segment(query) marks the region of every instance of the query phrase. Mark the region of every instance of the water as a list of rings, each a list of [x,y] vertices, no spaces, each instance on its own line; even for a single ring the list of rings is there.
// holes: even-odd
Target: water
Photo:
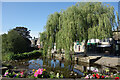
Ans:
[[[65,76],[63,77],[70,78],[79,78],[84,75],[82,74],[85,72],[91,73],[91,71],[95,70],[101,73],[103,73],[106,68],[109,68],[110,71],[114,73],[118,72],[117,71],[117,68],[116,67],[114,68],[104,66],[96,64],[89,64],[81,62],[76,63],[76,61],[71,61],[73,62],[63,60],[51,59],[43,58],[39,58],[37,59],[27,60],[16,62],[18,63],[13,62],[11,63],[12,65],[17,67],[19,69],[27,69],[28,73],[31,73],[33,69],[38,70],[36,69],[42,68],[46,69],[49,73],[50,72],[52,71],[56,73],[61,73]]]
[[[33,69],[45,68],[48,72],[52,71],[56,73],[62,73],[65,77],[70,78],[70,75],[70,74],[74,76],[71,76],[71,77],[75,77],[74,73],[75,74],[78,74],[75,76],[80,77],[83,76],[83,73],[76,69],[74,69],[74,64],[72,64],[72,63],[68,61],[64,61],[52,59],[42,58],[38,58],[40,59],[33,60],[29,60],[28,63],[29,64],[28,67],[29,70],[27,71],[32,72]],[[73,72],[73,73],[70,72],[74,71]]]

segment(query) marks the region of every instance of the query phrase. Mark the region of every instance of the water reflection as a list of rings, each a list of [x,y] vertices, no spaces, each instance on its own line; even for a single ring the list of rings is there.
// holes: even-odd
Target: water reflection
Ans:
[[[53,68],[60,67],[60,68],[64,68],[64,63],[62,61],[59,61],[59,60],[54,60],[53,58],[52,60],[48,60],[46,59],[46,60],[44,59],[31,60],[27,62],[29,63],[29,66],[28,67],[29,67],[29,69],[38,69],[40,67],[40,68],[43,68],[44,65],[51,66],[51,69],[53,67]],[[70,64],[69,66],[71,66]],[[43,65],[43,64],[45,64]]]
[[[114,72],[113,73],[118,70],[116,69],[118,68],[113,68],[100,65],[96,64],[89,64],[82,62],[77,62],[77,63],[74,61],[70,62],[70,61],[59,60],[55,59],[42,58],[38,58],[38,59],[26,61],[27,64],[28,62],[28,65],[22,64],[23,65],[19,64],[22,62],[15,63],[15,65],[12,63],[13,66],[17,65],[19,69],[25,67],[23,68],[28,69],[28,72],[32,72],[32,69],[44,68],[48,71],[53,71],[57,73],[58,72],[63,74],[64,76],[70,78],[75,76],[71,76],[74,74],[77,74],[77,78],[78,77],[82,76],[84,72],[92,73],[91,72],[91,71],[96,70],[97,72],[104,73],[104,70],[107,68],[109,68],[110,72]]]
[[[83,75],[81,71],[76,69],[74,69],[74,64],[71,62],[64,61],[60,60],[50,59],[52,60],[45,58],[47,59],[43,59],[31,60],[27,62],[30,63],[28,67],[30,72],[33,70],[31,69],[45,68],[50,71],[58,72],[62,73],[67,77],[71,77],[69,75],[71,71],[75,71],[73,72],[76,73],[81,76],[82,75]]]
[[[36,69],[44,67],[43,66],[43,60],[42,59],[39,59],[35,60],[30,60],[29,63],[29,67],[28,65],[29,69]]]

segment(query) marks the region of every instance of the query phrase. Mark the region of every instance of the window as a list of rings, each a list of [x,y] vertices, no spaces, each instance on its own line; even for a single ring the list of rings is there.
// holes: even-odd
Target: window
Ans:
[[[77,49],[77,45],[75,45],[75,51]]]
[[[94,39],[94,42],[96,42],[96,39]]]

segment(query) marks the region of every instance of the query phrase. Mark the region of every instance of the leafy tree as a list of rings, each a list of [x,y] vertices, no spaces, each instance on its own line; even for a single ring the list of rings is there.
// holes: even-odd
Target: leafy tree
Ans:
[[[114,8],[110,6],[105,5],[101,3],[86,3],[84,4],[80,3],[78,7],[80,12],[80,18],[79,16],[80,20],[80,24],[83,30],[84,31],[82,35],[83,35],[83,39],[85,40],[85,53],[84,51],[85,55],[87,51],[87,43],[88,39],[95,38],[101,39],[106,38],[112,37],[112,29],[114,26],[115,21]],[[92,32],[93,34],[90,33]]]
[[[28,51],[29,51],[31,42],[30,41],[29,39],[25,38],[19,34],[16,30],[12,29],[13,30],[8,31],[8,34],[3,34],[2,37],[2,53],[5,53],[12,52],[16,54],[18,53],[22,53]]]
[[[116,28],[117,26],[117,31],[120,30],[120,26],[119,21],[120,21],[119,16],[117,11],[116,13],[117,17]]]
[[[46,43],[47,41],[47,36],[46,32],[42,32],[44,33],[40,33],[40,43],[42,43],[43,47],[43,56],[46,56],[48,49],[48,44]]]
[[[28,28],[22,27],[17,27],[12,30],[14,30],[18,32],[19,34],[25,38],[32,38],[30,35],[30,30],[26,29]]]
[[[18,31],[12,30],[8,32],[8,37],[7,37],[9,45],[8,43],[8,46],[10,46],[9,50],[10,48],[10,52],[11,51],[15,53],[22,53],[26,51],[28,51],[28,50],[30,46],[30,41],[18,34],[20,33],[16,32]]]
[[[70,7],[66,10],[62,10],[60,13],[56,12],[55,13],[50,15],[48,19],[47,23],[45,27],[46,31],[46,39],[44,40],[47,45],[46,46],[50,45],[50,49],[54,48],[53,47],[53,44],[56,43],[57,45],[57,49],[64,49],[65,51],[65,53],[66,59],[70,59],[71,46],[72,48],[74,44],[72,43],[75,42],[77,40],[81,41],[80,42],[84,40],[85,44],[85,56],[87,52],[87,43],[88,39],[95,38],[101,39],[106,38],[112,37],[112,29],[114,29],[115,23],[114,7],[112,7],[108,5],[103,4],[99,2],[97,3],[93,3],[87,2],[89,3],[78,3],[75,5]],[[73,49],[72,50],[73,52]]]
[[[2,35],[1,39],[2,37],[2,53],[6,53],[4,52],[8,51],[8,50],[7,46],[8,48],[7,43],[8,45],[7,38],[7,34],[2,34],[1,37]]]

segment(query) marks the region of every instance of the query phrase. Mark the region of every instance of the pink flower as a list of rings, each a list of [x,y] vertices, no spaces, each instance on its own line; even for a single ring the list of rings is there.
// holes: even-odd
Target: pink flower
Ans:
[[[40,73],[41,75],[43,71],[44,70],[39,68],[34,74],[35,77],[37,77]]]
[[[24,72],[20,72],[22,78]]]
[[[88,75],[84,78],[88,79],[90,77]]]
[[[110,76],[106,75],[107,78]]]
[[[20,72],[20,73],[22,76],[24,72]]]
[[[39,74],[35,73],[34,76],[37,77],[38,75]]]
[[[96,69],[92,71],[94,72],[99,72],[96,70]]]
[[[5,76],[9,73],[7,72],[3,75]]]
[[[90,79],[94,78],[92,77],[94,76],[90,76]]]
[[[42,74],[43,71],[44,70],[39,68],[37,72],[38,74]]]

